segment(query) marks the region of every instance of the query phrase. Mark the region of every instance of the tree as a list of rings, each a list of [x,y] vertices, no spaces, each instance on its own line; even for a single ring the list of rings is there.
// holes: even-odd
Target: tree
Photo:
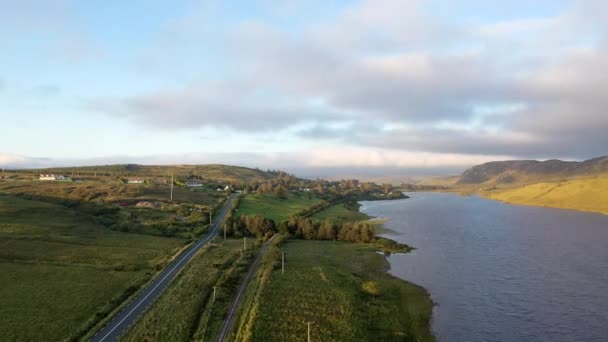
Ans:
[[[392,189],[392,185],[387,183],[383,184],[382,183],[382,188],[385,195],[388,195]]]
[[[278,233],[279,232],[285,235],[289,234],[289,229],[288,222],[284,221],[277,226]]]
[[[323,194],[325,190],[322,184],[318,184],[315,186],[315,190],[320,194]]]
[[[318,239],[325,240],[333,240],[336,238],[336,234],[334,226],[329,220],[326,220],[320,227],[317,236]]]
[[[360,231],[360,241],[366,243],[368,243],[372,241],[375,235],[375,234],[372,228],[367,224],[361,224]]]
[[[288,195],[288,192],[286,188],[281,184],[280,184],[275,187],[274,192],[275,196],[285,199]]]
[[[337,233],[337,239],[343,241],[347,241],[349,240],[350,232],[352,229],[352,224],[350,223],[344,223],[339,229]]]
[[[313,224],[310,220],[306,219],[302,219],[299,224],[302,234],[305,239],[312,240],[317,238],[317,233]]]

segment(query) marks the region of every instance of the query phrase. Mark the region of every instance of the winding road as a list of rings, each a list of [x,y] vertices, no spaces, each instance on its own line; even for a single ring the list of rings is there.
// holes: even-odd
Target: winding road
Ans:
[[[176,276],[188,263],[198,251],[214,237],[218,231],[221,224],[230,210],[233,202],[237,195],[233,193],[222,208],[214,223],[213,223],[209,232],[202,238],[183,252],[170,264],[143,290],[109,322],[92,337],[91,341],[98,342],[104,342],[115,341],[133,325],[136,321],[147,309],[167,288],[171,282]]]

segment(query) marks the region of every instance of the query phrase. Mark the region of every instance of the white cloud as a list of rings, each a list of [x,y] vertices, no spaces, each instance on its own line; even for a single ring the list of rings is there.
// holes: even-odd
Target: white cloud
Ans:
[[[337,14],[323,20],[289,27],[262,18],[245,20],[219,30],[200,18],[201,13],[190,14],[170,25],[176,41],[190,45],[221,41],[228,75],[223,81],[201,75],[179,87],[172,86],[152,92],[115,98],[93,99],[88,107],[130,120],[149,129],[173,130],[206,127],[228,129],[238,132],[290,132],[305,124],[311,128],[297,132],[300,139],[308,141],[335,136],[344,146],[341,156],[329,150],[302,157],[319,160],[329,165],[386,165],[407,166],[422,160],[460,161],[467,165],[474,155],[483,160],[508,156],[584,158],[603,153],[608,129],[607,100],[608,46],[605,1],[579,1],[553,15],[516,18],[481,24],[453,21],[436,16],[425,1],[365,0],[356,2]],[[276,11],[298,12],[296,4]],[[218,4],[212,6],[212,14],[223,9]],[[478,108],[486,108],[487,113],[480,115]]]

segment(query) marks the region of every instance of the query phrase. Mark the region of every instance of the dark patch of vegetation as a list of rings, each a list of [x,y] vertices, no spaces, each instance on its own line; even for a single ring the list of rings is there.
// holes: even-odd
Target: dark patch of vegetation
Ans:
[[[375,232],[375,228],[370,224],[365,222],[349,222],[335,223],[329,220],[323,222],[319,222],[312,219],[301,217],[293,217],[286,221],[282,221],[278,225],[271,219],[258,215],[249,215],[247,216],[240,216],[238,219],[226,222],[226,232],[228,236],[252,236],[258,239],[266,239],[279,232],[297,239],[316,240],[332,240],[371,244],[376,246],[381,250],[387,252],[407,252],[411,250],[411,247],[385,238],[377,237]]]

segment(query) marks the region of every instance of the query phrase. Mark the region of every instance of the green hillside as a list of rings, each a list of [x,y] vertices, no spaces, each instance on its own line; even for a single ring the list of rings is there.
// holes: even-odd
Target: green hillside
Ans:
[[[177,177],[197,179],[195,178],[208,179],[229,182],[238,182],[258,180],[261,181],[275,178],[276,172],[262,171],[262,170],[236,166],[216,164],[202,165],[150,165],[128,164],[119,164],[117,165],[85,166],[81,167],[60,167],[39,169],[17,170],[21,173],[34,175],[50,173],[80,176],[136,177],[169,177],[173,175]]]
[[[603,213],[608,215],[608,176],[577,179],[558,182],[543,182],[510,189],[498,190],[493,191],[487,194],[489,198],[515,204],[542,206],[561,208]]]

